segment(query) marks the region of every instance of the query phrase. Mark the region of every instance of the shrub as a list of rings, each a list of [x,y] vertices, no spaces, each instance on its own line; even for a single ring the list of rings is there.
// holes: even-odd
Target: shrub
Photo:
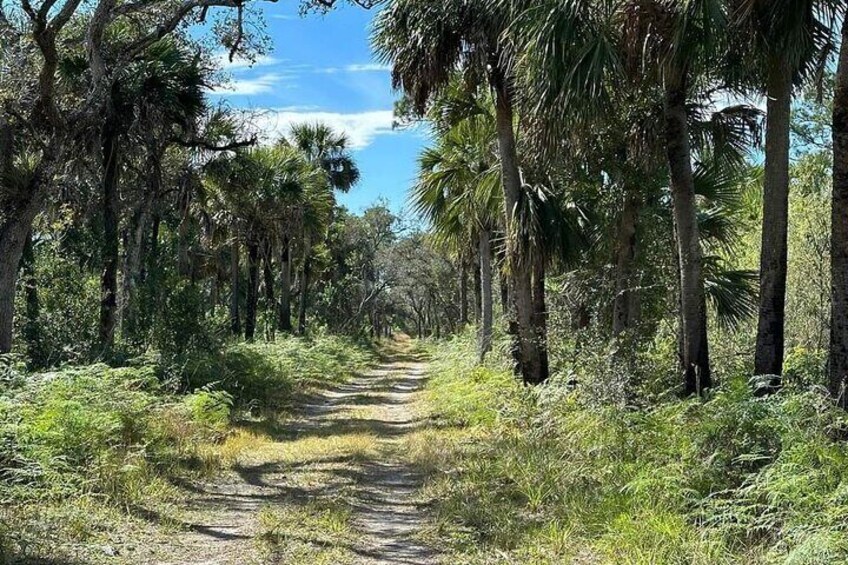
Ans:
[[[219,432],[225,430],[230,421],[231,412],[233,405],[233,396],[224,391],[217,391],[201,390],[184,398],[183,403],[187,408],[193,420]]]
[[[453,425],[471,426],[478,431],[473,443],[455,434],[428,434],[429,450],[441,453],[429,489],[434,499],[437,530],[462,563],[485,563],[495,553],[506,561],[537,563],[585,562],[612,563],[734,563],[743,562],[826,563],[848,561],[848,537],[843,524],[848,507],[848,449],[843,440],[848,419],[822,392],[790,386],[768,398],[755,398],[744,377],[726,380],[707,401],[669,398],[639,408],[585,398],[593,388],[566,384],[562,378],[527,392],[505,371],[474,366],[469,340],[447,342],[433,364],[426,399],[432,413]]]
[[[239,408],[256,408],[262,410],[278,410],[286,407],[291,401],[294,389],[343,382],[364,369],[374,358],[373,351],[365,346],[346,338],[333,336],[319,336],[311,339],[295,338],[281,339],[273,343],[241,343],[229,346],[221,354],[193,356],[178,370],[183,376],[185,389],[192,390],[208,388],[219,388],[230,394]]]

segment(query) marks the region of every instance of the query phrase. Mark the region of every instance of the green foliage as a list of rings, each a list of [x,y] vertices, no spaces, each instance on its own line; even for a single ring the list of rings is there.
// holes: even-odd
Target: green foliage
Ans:
[[[216,431],[223,431],[229,424],[234,401],[232,395],[223,391],[213,391],[203,390],[187,396],[182,400],[191,415],[193,420],[203,424]]]
[[[154,326],[153,335],[153,344],[162,355],[170,359],[184,357],[194,352],[209,353],[216,351],[221,345],[224,329],[206,315],[207,302],[203,292],[197,285],[184,281],[177,281],[176,284],[165,286],[164,309],[165,315],[161,316],[159,323]]]
[[[848,449],[842,439],[847,419],[822,393],[791,386],[769,398],[755,398],[743,378],[730,380],[707,400],[667,400],[637,411],[588,399],[594,389],[556,382],[532,391],[523,390],[504,370],[474,367],[470,340],[456,340],[440,349],[426,397],[437,417],[455,426],[469,427],[481,436],[475,442],[444,440],[430,449],[450,453],[432,484],[438,528],[461,562],[483,563],[487,554],[500,553],[514,562],[555,563],[585,560],[603,563],[736,563],[745,558],[753,562],[808,563],[841,562],[848,558],[848,538],[840,524],[847,510],[843,485],[848,484]]]
[[[67,249],[83,236],[70,225],[77,218],[67,209],[58,210],[56,221],[43,228],[52,230],[54,238],[37,246],[34,274],[38,287],[39,310],[35,324],[38,330],[40,357],[40,365],[50,366],[66,362],[80,362],[89,358],[97,340],[97,306],[99,302],[99,280],[95,274],[81,266],[80,261]],[[16,311],[21,313],[17,320],[18,325],[26,325],[24,292],[17,292]],[[22,339],[16,342],[22,350],[28,344]],[[21,326],[21,334],[25,333]]]
[[[373,359],[373,354],[365,347],[348,338],[333,336],[317,336],[309,339],[293,338],[282,339],[272,343],[234,344],[218,354],[197,356],[189,359],[180,369],[185,379],[183,386],[190,391],[201,388],[217,387],[231,395],[239,407],[266,410],[278,410],[288,406],[296,389],[319,384],[343,382],[359,371],[363,370]]]
[[[34,538],[46,546],[46,555],[55,556],[43,531],[54,518],[45,514],[55,507],[93,504],[111,509],[116,514],[101,524],[94,523],[101,518],[68,512],[71,523],[62,525],[64,537],[111,527],[122,512],[175,501],[178,495],[172,483],[175,478],[196,477],[232,462],[216,449],[224,449],[233,433],[233,424],[246,415],[241,410],[254,406],[281,408],[291,401],[292,395],[313,386],[342,382],[374,360],[371,348],[343,338],[319,336],[311,340],[291,338],[268,344],[236,344],[217,354],[194,352],[194,359],[206,369],[204,380],[198,372],[186,378],[183,395],[172,393],[169,380],[178,368],[147,363],[131,367],[113,368],[103,364],[76,367],[38,374],[22,374],[20,364],[7,357],[0,366],[0,525],[0,562],[8,555],[18,556]]]
[[[787,352],[784,361],[784,379],[797,385],[808,385],[812,384],[826,386],[826,373],[827,351],[822,349],[811,349],[798,345]]]

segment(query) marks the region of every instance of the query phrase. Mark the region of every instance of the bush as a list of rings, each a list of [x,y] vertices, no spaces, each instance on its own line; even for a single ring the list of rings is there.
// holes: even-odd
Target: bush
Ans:
[[[185,397],[183,401],[194,421],[201,423],[216,431],[224,431],[230,422],[231,411],[233,406],[233,396],[223,391],[213,391],[203,390]]]
[[[185,281],[180,281],[174,285],[167,286],[168,291],[164,299],[164,310],[153,330],[154,338],[153,343],[157,350],[167,359],[180,358],[192,353],[208,354],[220,350],[224,330],[220,325],[206,316],[207,299],[199,286]]]
[[[367,367],[374,359],[373,351],[368,347],[347,338],[332,336],[320,336],[313,338],[285,338],[273,343],[241,343],[229,346],[221,354],[193,356],[178,370],[183,376],[184,388],[188,390],[219,388],[230,394],[239,408],[255,408],[261,410],[278,410],[290,405],[294,389],[343,382]]]
[[[743,562],[827,563],[848,561],[848,539],[843,520],[848,510],[848,449],[843,440],[847,417],[821,392],[789,387],[768,398],[755,398],[743,377],[724,383],[708,401],[669,399],[641,409],[584,398],[595,388],[564,384],[564,378],[529,391],[520,387],[508,372],[474,366],[469,341],[458,340],[445,345],[433,365],[426,398],[432,413],[451,424],[469,426],[479,431],[474,443],[448,434],[428,436],[433,451],[443,452],[430,488],[436,504],[437,529],[461,562],[484,563],[494,553],[511,562],[545,563],[578,562],[621,563],[734,563]]]

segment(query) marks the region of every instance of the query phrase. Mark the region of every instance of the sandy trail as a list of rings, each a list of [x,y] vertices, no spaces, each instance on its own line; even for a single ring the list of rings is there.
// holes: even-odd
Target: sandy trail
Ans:
[[[274,442],[262,450],[273,453],[275,447],[288,453],[306,453],[301,460],[290,457],[237,467],[235,471],[212,483],[184,485],[194,493],[175,518],[150,516],[151,520],[175,525],[174,532],[151,543],[143,542],[128,563],[185,564],[308,563],[305,557],[287,553],[285,542],[269,557],[256,540],[261,528],[259,515],[263,509],[308,508],[317,503],[341,500],[351,511],[351,525],[355,535],[343,544],[335,544],[331,538],[292,540],[314,545],[343,545],[343,562],[367,565],[430,565],[438,562],[438,554],[415,539],[425,521],[424,511],[416,502],[415,495],[423,480],[419,473],[394,455],[404,436],[420,426],[412,403],[425,382],[425,364],[402,350],[374,370],[346,384],[319,393],[301,404],[297,415],[274,434]],[[361,443],[368,447],[354,453],[346,448]]]

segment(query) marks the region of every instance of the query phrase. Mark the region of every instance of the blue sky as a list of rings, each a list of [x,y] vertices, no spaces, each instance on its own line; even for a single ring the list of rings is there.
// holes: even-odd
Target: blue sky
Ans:
[[[293,122],[321,120],[347,132],[355,148],[355,156],[362,172],[362,182],[350,193],[339,197],[340,203],[357,212],[380,199],[386,199],[396,212],[404,207],[408,188],[415,174],[417,155],[427,139],[420,131],[392,131],[392,109],[396,94],[392,91],[389,70],[374,60],[369,43],[370,26],[375,12],[353,7],[342,7],[326,15],[311,14],[301,18],[296,2],[262,4],[268,33],[273,42],[270,52],[250,66],[244,61],[229,62],[221,55],[222,65],[232,81],[217,88],[212,98],[227,100],[231,106],[256,111],[255,124],[267,137],[278,137]]]

